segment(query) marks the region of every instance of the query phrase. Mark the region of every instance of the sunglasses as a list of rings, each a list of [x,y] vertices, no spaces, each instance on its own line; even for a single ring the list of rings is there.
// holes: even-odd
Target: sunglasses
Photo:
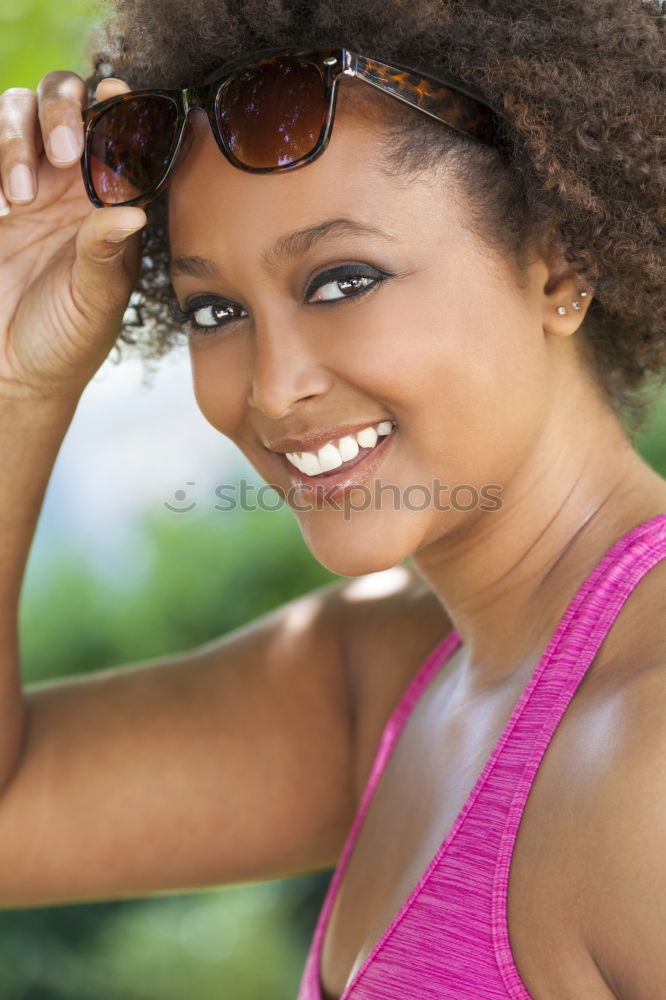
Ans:
[[[89,199],[95,206],[144,205],[160,193],[191,144],[192,134],[185,128],[189,111],[197,107],[205,111],[219,149],[233,166],[255,174],[296,169],[310,163],[323,153],[331,137],[339,77],[351,75],[458,131],[492,146],[501,112],[472,86],[449,74],[427,75],[411,67],[385,64],[340,47],[309,51],[264,50],[247,59],[216,69],[201,86],[182,89],[147,89],[128,92],[83,109],[84,151],[81,162],[85,187]]]

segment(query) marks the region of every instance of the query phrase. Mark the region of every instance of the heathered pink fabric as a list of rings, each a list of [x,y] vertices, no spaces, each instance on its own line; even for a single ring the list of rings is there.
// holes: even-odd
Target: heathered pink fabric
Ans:
[[[618,541],[583,582],[569,604],[531,676],[487,762],[452,827],[419,880],[342,995],[341,1000],[532,1000],[514,964],[508,937],[506,906],[508,875],[514,843],[527,798],[541,760],[555,730],[593,658],[630,593],[644,575],[666,555],[666,512],[636,527]],[[319,966],[322,941],[334,898],[375,788],[407,718],[424,690],[461,642],[455,629],[438,644],[412,679],[384,728],[364,793],[320,912],[300,985],[298,1000],[322,1000],[319,982]]]

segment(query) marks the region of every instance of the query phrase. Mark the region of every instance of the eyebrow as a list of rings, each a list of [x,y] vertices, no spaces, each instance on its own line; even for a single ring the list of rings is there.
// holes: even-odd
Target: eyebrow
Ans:
[[[359,235],[372,236],[392,243],[397,237],[374,226],[355,220],[343,217],[326,221],[282,236],[269,248],[262,253],[261,260],[268,270],[272,270],[288,259],[303,255],[323,239],[346,235]],[[171,275],[179,274],[204,279],[220,279],[222,275],[215,261],[209,258],[189,255],[180,257],[172,261],[170,268]]]

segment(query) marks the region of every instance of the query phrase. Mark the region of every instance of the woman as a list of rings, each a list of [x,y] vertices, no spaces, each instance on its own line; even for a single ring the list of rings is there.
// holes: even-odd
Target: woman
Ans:
[[[666,994],[664,859],[666,484],[631,448],[622,421],[639,416],[645,387],[664,376],[663,19],[660,2],[493,2],[214,5],[197,0],[169,8],[137,0],[119,6],[101,32],[92,76],[49,72],[36,91],[8,90],[0,99],[0,173],[7,211],[0,220],[2,476],[2,632],[4,645],[0,902],[6,907],[117,897],[283,876],[337,865],[301,982],[300,1000],[652,999]],[[196,399],[210,424],[232,439],[289,504],[315,557],[345,579],[193,651],[21,691],[15,614],[23,569],[52,464],[82,391],[118,337],[134,286],[140,293],[139,347],[157,357],[187,324]],[[151,87],[175,94],[145,94],[86,111],[85,160],[81,108]],[[34,857],[46,823],[50,850]]]

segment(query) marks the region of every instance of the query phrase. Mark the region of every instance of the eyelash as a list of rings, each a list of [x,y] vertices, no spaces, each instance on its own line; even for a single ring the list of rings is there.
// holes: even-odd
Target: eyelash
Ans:
[[[382,282],[394,275],[363,265],[356,265],[327,270],[316,277],[307,290],[307,298],[326,285],[332,283],[342,283],[346,280],[357,278],[371,279],[372,283],[339,298],[331,300],[319,300],[311,305],[337,305],[353,299],[357,300],[375,288]],[[209,306],[217,307],[217,310],[226,312],[237,308],[235,304],[215,296],[207,295],[192,300],[188,307],[182,311],[177,305],[170,309],[172,318],[181,325],[186,324],[191,333],[198,336],[207,336],[234,322],[234,318],[227,318],[218,323],[202,325],[195,322],[193,318],[194,313]]]

